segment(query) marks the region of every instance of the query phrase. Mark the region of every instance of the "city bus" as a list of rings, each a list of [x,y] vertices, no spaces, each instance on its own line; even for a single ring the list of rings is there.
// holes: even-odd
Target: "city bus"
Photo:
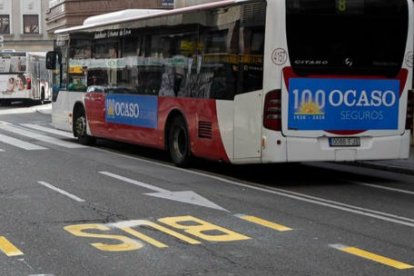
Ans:
[[[127,10],[87,18],[82,25],[56,31],[55,48],[47,56],[47,67],[55,71],[55,93],[52,106],[52,121],[56,128],[72,131],[80,143],[88,144],[99,138],[107,139],[166,150],[176,166],[187,166],[193,157],[239,164],[315,161],[347,161],[409,158],[412,123],[413,7],[412,0],[376,0],[364,1],[342,0],[226,0],[165,11],[143,10]]]
[[[45,59],[46,61],[46,52],[17,52],[13,50],[4,50],[0,52],[0,103],[7,105],[14,100],[37,101],[43,102],[51,99],[51,94],[49,88],[49,76],[50,72],[46,69]]]

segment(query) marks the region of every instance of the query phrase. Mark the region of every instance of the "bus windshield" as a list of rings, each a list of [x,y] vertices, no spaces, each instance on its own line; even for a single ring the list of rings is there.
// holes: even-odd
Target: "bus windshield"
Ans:
[[[18,53],[19,52],[1,52],[0,55],[0,73],[6,74],[15,73],[15,74],[20,73],[24,73],[26,70],[26,53],[22,52]]]
[[[408,8],[405,0],[298,0],[286,0],[287,12],[287,34],[289,53],[293,70],[299,74],[323,73],[336,74],[368,74],[383,75],[391,77],[396,75],[400,70],[404,55],[408,28]]]

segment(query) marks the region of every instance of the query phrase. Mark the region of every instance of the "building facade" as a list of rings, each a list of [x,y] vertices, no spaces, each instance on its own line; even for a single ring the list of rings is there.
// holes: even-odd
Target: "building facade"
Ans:
[[[46,20],[47,32],[52,33],[58,29],[81,25],[86,18],[90,16],[126,9],[141,9],[145,8],[150,9],[170,9],[174,7],[174,0],[48,0],[48,8],[46,11]]]
[[[44,11],[48,8],[49,0],[0,0],[0,50],[12,49],[18,51],[46,51],[52,49],[53,43],[53,37],[47,33],[45,22],[45,18]]]

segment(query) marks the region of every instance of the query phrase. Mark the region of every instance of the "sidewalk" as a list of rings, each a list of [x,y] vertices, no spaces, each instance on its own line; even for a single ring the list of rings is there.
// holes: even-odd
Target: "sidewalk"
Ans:
[[[38,106],[35,107],[35,110],[39,113],[47,115],[50,115],[52,110],[52,104],[50,103],[46,104],[45,104]]]
[[[408,159],[387,160],[375,161],[359,161],[355,162],[356,165],[385,170],[389,171],[414,175],[414,146],[412,146],[411,149],[410,154],[410,158]]]

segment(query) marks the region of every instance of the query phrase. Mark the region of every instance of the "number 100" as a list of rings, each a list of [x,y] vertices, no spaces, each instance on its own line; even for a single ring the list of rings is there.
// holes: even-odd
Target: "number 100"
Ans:
[[[311,102],[316,103],[319,107],[320,109],[324,108],[326,99],[326,92],[320,89],[316,91],[314,95],[313,95],[311,90],[307,89],[303,90],[301,94],[300,96],[299,94],[299,90],[294,88],[293,92],[294,100],[294,108],[297,109],[301,105],[304,103]],[[301,95],[300,99],[299,98]]]

